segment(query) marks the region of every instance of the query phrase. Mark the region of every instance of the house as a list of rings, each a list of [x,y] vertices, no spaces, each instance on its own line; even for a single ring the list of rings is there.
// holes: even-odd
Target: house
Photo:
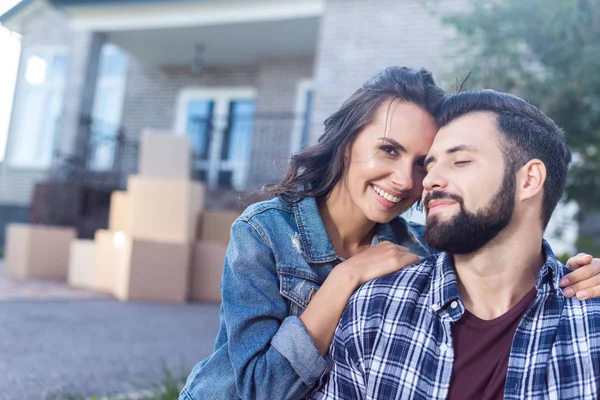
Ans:
[[[87,178],[117,186],[124,184],[120,179],[136,169],[136,142],[143,129],[150,128],[172,134],[189,135],[194,151],[193,177],[205,181],[209,188],[246,191],[280,180],[290,154],[317,140],[323,122],[361,83],[389,64],[429,68],[447,88],[454,82],[449,76],[455,59],[454,30],[441,22],[443,14],[465,8],[467,0],[420,1],[408,0],[25,0],[0,18],[0,23],[22,35],[22,52],[5,159],[0,177],[0,226],[3,214],[27,215],[36,183],[47,179],[72,180],[77,168],[85,170]]]

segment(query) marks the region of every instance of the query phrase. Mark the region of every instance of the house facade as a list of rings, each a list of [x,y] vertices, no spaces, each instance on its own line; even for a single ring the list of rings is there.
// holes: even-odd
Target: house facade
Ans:
[[[136,143],[144,128],[179,135],[188,135],[194,152],[193,177],[205,182],[211,190],[249,191],[281,179],[291,153],[317,141],[324,121],[360,84],[389,64],[429,68],[444,87],[450,88],[453,82],[449,75],[456,59],[456,41],[453,29],[442,22],[443,15],[465,9],[467,0],[418,1],[412,0],[25,0],[0,18],[1,24],[22,35],[22,51],[6,152],[0,179],[0,224],[27,216],[36,184],[70,169],[64,165],[82,168],[97,177],[108,176],[117,169],[119,178],[135,172],[137,158]],[[123,182],[107,180],[117,186]]]

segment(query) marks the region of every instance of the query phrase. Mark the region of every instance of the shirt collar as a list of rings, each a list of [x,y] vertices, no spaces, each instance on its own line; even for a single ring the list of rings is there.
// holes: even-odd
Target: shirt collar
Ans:
[[[545,262],[540,271],[536,283],[536,289],[540,292],[552,291],[557,295],[561,297],[563,296],[559,281],[567,273],[566,269],[556,258],[549,244],[546,240],[542,240],[542,248],[545,255]]]
[[[436,312],[443,309],[451,302],[461,298],[452,257],[449,253],[443,252],[435,257],[435,266],[433,273],[429,303],[432,309]],[[536,286],[537,291],[546,294],[553,292],[558,296],[563,296],[559,281],[565,273],[565,269],[562,265],[555,257],[550,245],[543,239],[542,247],[546,260],[537,277]]]

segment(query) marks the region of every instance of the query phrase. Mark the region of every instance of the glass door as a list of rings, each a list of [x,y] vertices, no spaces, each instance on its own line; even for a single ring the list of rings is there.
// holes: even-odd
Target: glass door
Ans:
[[[178,115],[175,128],[177,132],[185,133],[189,136],[192,150],[193,178],[206,182],[210,188],[225,187],[241,190],[247,186],[247,174],[250,160],[255,113],[255,94],[253,89],[241,89],[188,89],[181,92],[178,107]]]

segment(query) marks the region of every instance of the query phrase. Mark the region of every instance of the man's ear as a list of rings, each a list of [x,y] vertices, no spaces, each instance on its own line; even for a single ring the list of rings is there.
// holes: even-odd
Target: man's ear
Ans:
[[[526,163],[523,167],[521,167],[517,175],[517,181],[519,197],[522,201],[533,197],[542,192],[547,173],[545,164],[540,159],[532,159]]]

